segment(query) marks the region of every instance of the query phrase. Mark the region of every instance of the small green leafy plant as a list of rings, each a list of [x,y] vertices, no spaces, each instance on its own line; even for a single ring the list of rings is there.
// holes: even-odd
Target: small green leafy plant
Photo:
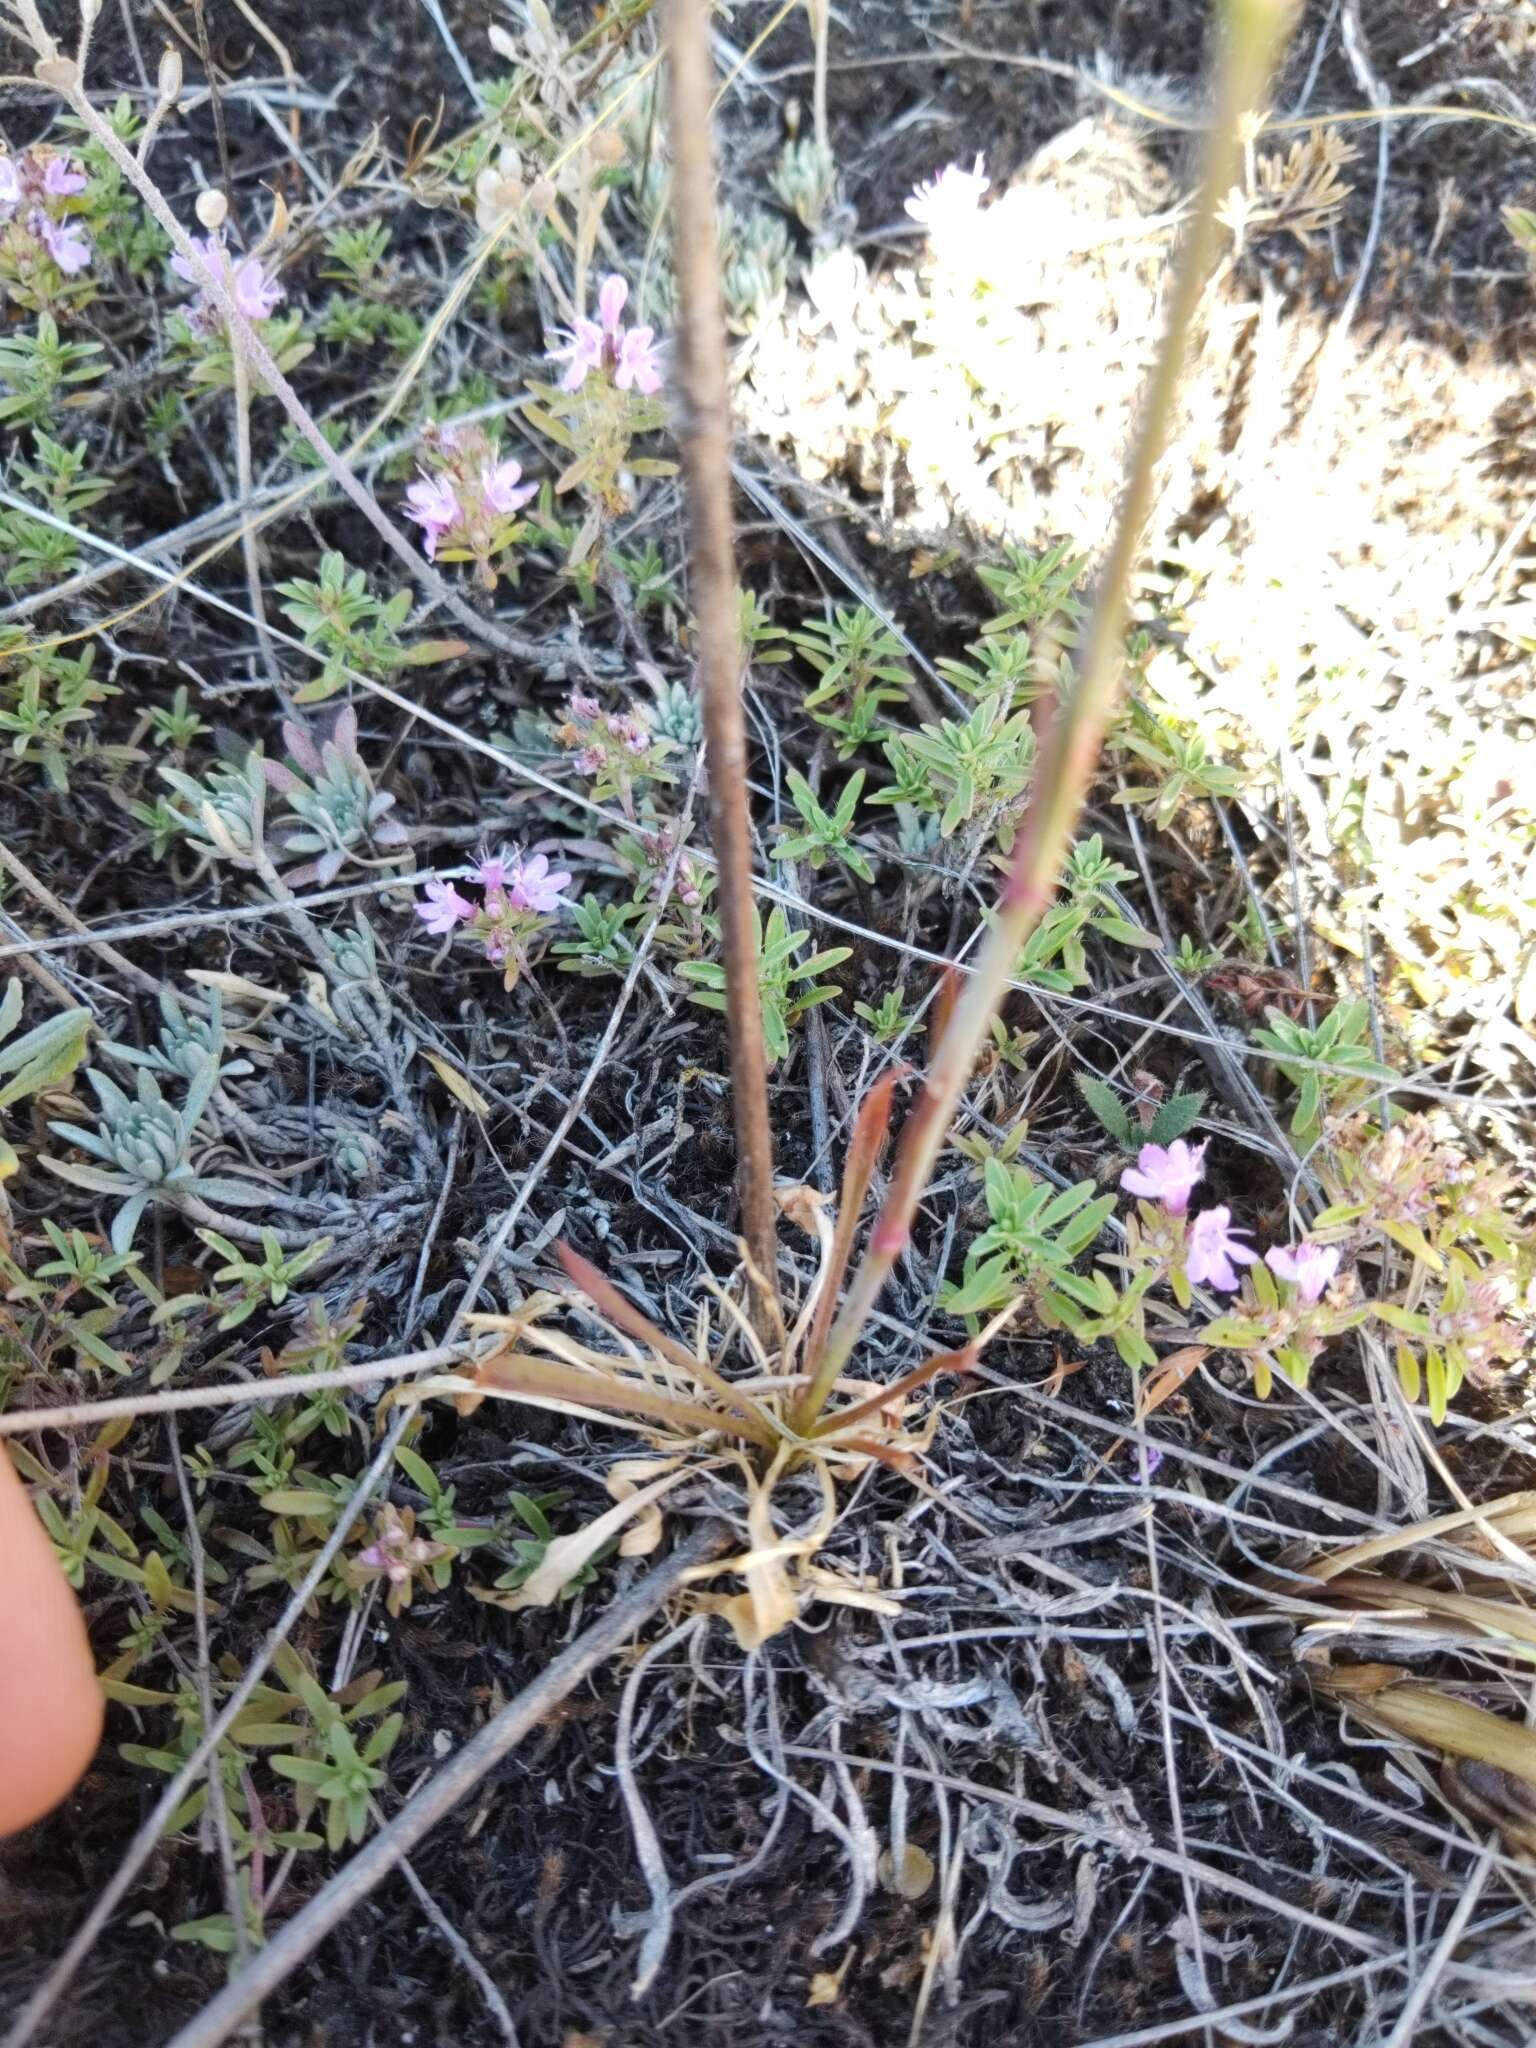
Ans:
[[[819,983],[816,978],[851,957],[851,948],[843,946],[820,950],[802,959],[796,957],[811,940],[808,931],[791,931],[783,908],[774,907],[764,928],[760,916],[754,911],[765,1048],[770,1066],[788,1056],[791,1029],[810,1008],[836,998],[841,992],[835,983]],[[676,971],[690,986],[691,1001],[723,1013],[726,1007],[724,967],[713,961],[683,961]]]

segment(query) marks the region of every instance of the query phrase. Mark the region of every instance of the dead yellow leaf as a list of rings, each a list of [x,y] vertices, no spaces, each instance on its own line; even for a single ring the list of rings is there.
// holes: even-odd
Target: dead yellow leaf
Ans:
[[[462,1073],[447,1061],[429,1049],[421,1048],[422,1055],[454,1098],[475,1116],[484,1117],[490,1114],[491,1105]]]
[[[817,2008],[835,2004],[841,1995],[842,1986],[856,1950],[851,1945],[835,1971],[819,1971],[811,1977],[806,2004],[808,2008]]]

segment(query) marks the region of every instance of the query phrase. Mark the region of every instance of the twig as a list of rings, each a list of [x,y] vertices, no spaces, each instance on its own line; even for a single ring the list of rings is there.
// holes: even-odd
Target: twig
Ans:
[[[133,986],[158,998],[161,992],[161,982],[119,953],[110,945],[91,934],[89,928],[69,907],[60,900],[4,842],[0,839],[0,864],[31,897],[77,935],[99,957],[123,973]]]
[[[689,1569],[721,1549],[726,1535],[716,1524],[706,1523],[611,1606],[528,1685],[403,1806],[386,1828],[372,1838],[274,1937],[252,1964],[172,2039],[167,2048],[218,2048],[318,1945],[481,1780],[666,1602]]]
[[[651,1645],[632,1668],[622,1692],[615,1738],[615,1772],[630,1824],[636,1855],[651,1896],[651,1909],[631,1988],[633,1998],[641,1998],[652,1986],[663,1961],[674,1924],[675,1906],[661,1846],[635,1779],[632,1750],[634,1715],[641,1683],[652,1664],[690,1638],[706,1618],[697,1612]]]
[[[429,1920],[449,1947],[461,1967],[476,1985],[482,1999],[501,2032],[506,2048],[519,2048],[519,2038],[511,2014],[499,1989],[468,1943],[422,1881],[408,1859],[401,1858],[400,1872]],[[382,1817],[374,1807],[376,1823],[382,1824]]]
[[[671,0],[669,24],[673,193],[682,415],[678,431],[683,451],[699,649],[699,674],[709,766],[711,837],[717,860],[739,1182],[746,1244],[777,1315],[773,1156],[754,922],[752,860],[730,486],[730,402],[719,270],[710,110],[709,0]]]
[[[1476,1868],[1469,1873],[1464,1888],[1441,1938],[1420,1972],[1394,2027],[1382,2048],[1408,2048],[1414,2039],[1418,2024],[1431,1995],[1439,1983],[1470,1918],[1482,1895],[1492,1864],[1494,1840],[1490,1839]]]
[[[175,1423],[167,1421],[166,1437],[186,1525],[186,1541],[193,1576],[194,1620],[198,1659],[196,1679],[203,1723],[206,1728],[214,1719],[204,1546]],[[208,1805],[216,1835],[227,1910],[230,1918],[235,1957],[242,1968],[250,1958],[250,1939],[231,1832],[226,1789],[222,1772],[216,1767],[208,1772]]]
[[[431,1349],[320,1372],[276,1376],[205,1388],[166,1389],[144,1395],[116,1397],[48,1408],[17,1409],[0,1416],[0,1438],[48,1430],[96,1426],[108,1420],[216,1408],[284,1399],[291,1395],[364,1386],[386,1379],[401,1378],[463,1364],[465,1346],[446,1344]]]

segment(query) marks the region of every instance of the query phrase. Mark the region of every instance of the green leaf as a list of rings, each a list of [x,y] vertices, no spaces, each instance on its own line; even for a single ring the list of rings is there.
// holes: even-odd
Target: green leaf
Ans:
[[[277,1489],[260,1497],[260,1505],[271,1514],[305,1516],[329,1515],[335,1512],[338,1503],[330,1494],[312,1489]]]
[[[434,1502],[442,1498],[442,1484],[429,1464],[415,1451],[404,1445],[399,1445],[395,1453],[396,1461],[424,1494]]]
[[[954,1287],[941,1292],[940,1305],[946,1313],[959,1316],[983,1313],[1012,1299],[1016,1290],[1010,1279],[1008,1254],[1000,1253],[980,1264]]]
[[[1087,1106],[1110,1136],[1123,1148],[1132,1149],[1133,1135],[1128,1113],[1111,1087],[1095,1076],[1079,1071],[1074,1077],[1075,1083]]]
[[[1443,1260],[1418,1227],[1405,1222],[1383,1220],[1380,1226],[1386,1234],[1432,1271],[1442,1273],[1445,1269]]]
[[[270,1760],[271,1767],[279,1773],[297,1782],[323,1787],[332,1781],[335,1775],[335,1766],[317,1759],[276,1754]]]
[[[1155,1115],[1148,1133],[1148,1141],[1165,1146],[1182,1137],[1192,1128],[1205,1107],[1206,1097],[1202,1091],[1174,1095],[1161,1105]]]

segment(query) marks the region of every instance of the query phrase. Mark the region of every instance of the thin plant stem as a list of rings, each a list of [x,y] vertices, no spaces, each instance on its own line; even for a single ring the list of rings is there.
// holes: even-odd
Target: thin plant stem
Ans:
[[[240,536],[250,607],[257,624],[257,638],[262,661],[270,681],[279,681],[275,650],[267,629],[267,616],[261,574],[256,522],[245,515],[254,491],[250,426],[251,386],[250,366],[243,348],[236,344],[231,349],[235,427],[237,485],[241,515]]]
[[[1116,526],[1079,659],[1079,678],[1065,703],[1042,700],[1044,733],[1016,848],[986,939],[930,1063],[924,1085],[904,1129],[886,1202],[792,1426],[804,1435],[813,1425],[855,1346],[893,1265],[909,1241],[911,1226],[993,1016],[1012,980],[1020,948],[1056,895],[1059,871],[1086,797],[1120,681],[1130,584],[1152,503],[1156,469],[1168,439],[1178,385],[1220,233],[1219,207],[1239,173],[1245,121],[1262,99],[1293,11],[1292,0],[1227,0],[1213,122],[1208,135],[1200,193],[1174,273],[1164,339],[1149,383]]]
[[[739,1183],[745,1245],[770,1300],[754,1303],[754,1317],[778,1324],[773,1159],[753,901],[752,845],[747,795],[747,753],[741,698],[742,675],[730,484],[730,398],[720,280],[710,108],[712,80],[709,0],[671,0],[669,15],[671,118],[682,442],[691,548],[693,605],[698,625],[699,673],[709,773],[711,837],[717,861]]]
[[[813,92],[813,134],[817,148],[827,165],[831,163],[827,94],[827,73],[830,18],[830,0],[805,0],[813,37],[814,53]]]

